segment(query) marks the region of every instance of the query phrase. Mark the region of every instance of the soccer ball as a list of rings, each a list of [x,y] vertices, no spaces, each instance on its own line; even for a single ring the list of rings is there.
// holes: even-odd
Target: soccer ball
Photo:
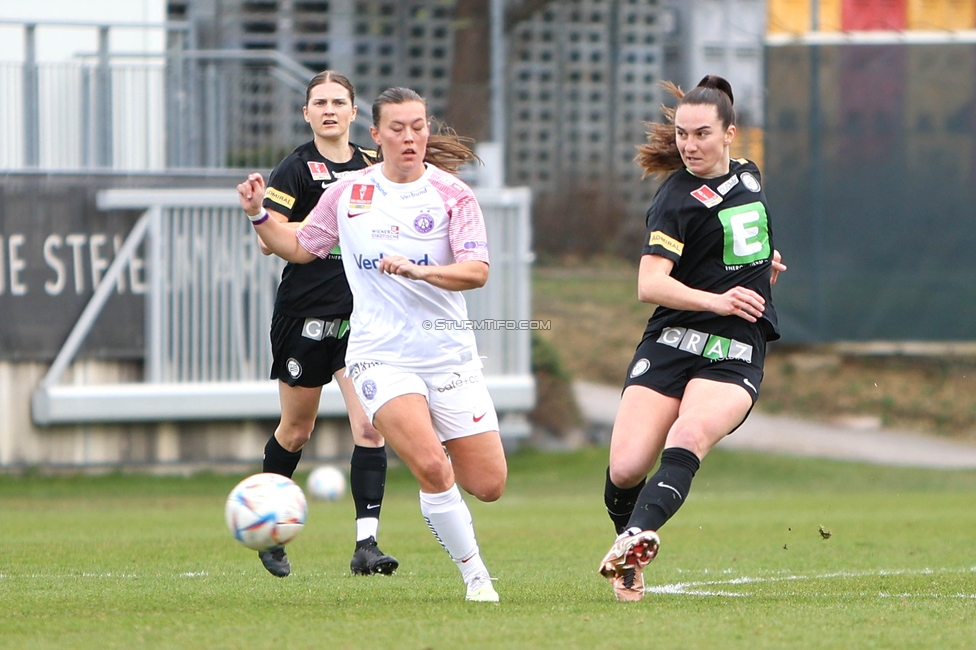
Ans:
[[[283,545],[292,540],[303,528],[307,514],[307,504],[305,496],[300,487],[290,478],[274,473],[259,473],[246,478],[236,485],[228,496],[225,507],[225,518],[227,526],[233,536],[247,548],[260,551]]]
[[[331,501],[339,499],[345,494],[346,486],[346,480],[342,471],[332,465],[325,465],[317,468],[311,472],[308,479],[307,488],[312,497],[317,499]]]

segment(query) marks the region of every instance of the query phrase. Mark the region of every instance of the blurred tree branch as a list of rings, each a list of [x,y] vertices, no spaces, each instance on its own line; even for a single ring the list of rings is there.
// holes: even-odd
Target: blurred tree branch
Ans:
[[[455,44],[450,88],[445,110],[445,122],[460,134],[482,142],[490,137],[491,110],[490,81],[491,38],[490,11],[491,0],[458,0],[455,6]],[[505,34],[509,34],[522,22],[556,0],[526,0],[508,8],[505,18]]]

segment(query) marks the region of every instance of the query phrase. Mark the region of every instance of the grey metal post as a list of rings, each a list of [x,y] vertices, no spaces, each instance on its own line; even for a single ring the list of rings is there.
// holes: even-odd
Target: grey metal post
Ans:
[[[39,88],[38,71],[36,55],[36,24],[25,24],[25,55],[23,71],[23,104],[25,137],[24,142],[24,166],[30,168],[35,168],[39,166],[40,135],[39,130]]]
[[[81,156],[82,166],[87,169],[96,166],[94,151],[95,144],[94,131],[94,107],[93,70],[88,66],[83,66],[81,70],[81,96],[79,104],[81,131]]]
[[[95,78],[95,91],[94,95],[95,109],[95,133],[96,165],[100,167],[111,167],[113,163],[113,147],[112,130],[113,126],[112,105],[112,85],[109,55],[109,26],[99,26],[98,60]]]
[[[506,161],[505,98],[505,78],[506,62],[505,31],[505,0],[491,0],[490,10],[491,66],[490,74],[491,110],[491,137],[500,149],[498,158],[504,166]],[[501,176],[503,184],[505,181],[504,171]]]
[[[189,120],[185,117],[188,113],[185,74],[186,61],[183,55],[187,47],[187,35],[182,30],[167,30],[166,63],[165,81],[166,87],[166,130],[168,135],[166,139],[166,167],[190,166],[187,156],[188,144],[187,137]]]

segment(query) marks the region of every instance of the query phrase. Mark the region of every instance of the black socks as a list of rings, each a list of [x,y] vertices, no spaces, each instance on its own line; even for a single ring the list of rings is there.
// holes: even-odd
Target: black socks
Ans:
[[[677,511],[683,504],[689,493],[693,477],[700,466],[700,461],[695,453],[683,448],[673,447],[663,451],[659,468],[642,489],[629,521],[625,528],[636,527],[642,530],[658,531]]]
[[[604,499],[608,515],[611,519],[618,535],[626,528],[637,501],[639,495],[646,482],[646,478],[636,485],[629,488],[620,488],[612,483],[608,466],[606,478]]]
[[[296,469],[302,454],[301,448],[295,452],[290,452],[283,448],[273,434],[265,446],[263,465],[263,472],[276,473],[291,478]]]
[[[351,458],[350,481],[350,486],[355,505],[357,519],[368,518],[379,518],[382,501],[384,496],[387,465],[387,456],[385,447],[372,448],[356,445]]]

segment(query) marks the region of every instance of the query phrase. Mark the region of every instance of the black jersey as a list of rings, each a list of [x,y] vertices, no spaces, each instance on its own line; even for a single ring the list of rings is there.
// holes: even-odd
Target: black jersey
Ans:
[[[314,207],[326,187],[346,173],[367,167],[377,156],[375,151],[365,150],[353,143],[353,156],[348,162],[336,163],[326,159],[317,150],[313,140],[298,147],[275,167],[270,176],[263,206],[284,214],[292,222],[301,222]],[[345,276],[338,245],[325,259],[318,258],[306,264],[287,264],[283,271],[274,308],[278,313],[293,317],[302,317],[349,314],[352,310],[352,296]]]
[[[684,168],[671,174],[657,192],[647,215],[647,233],[642,254],[660,255],[675,262],[670,276],[691,288],[721,294],[737,285],[754,290],[765,299],[765,311],[759,322],[767,341],[779,339],[778,320],[773,306],[770,283],[773,247],[772,230],[759,170],[755,164],[745,159],[732,159],[729,174],[709,179],[697,177]],[[736,316],[720,316],[711,312],[683,311],[659,306],[649,320],[645,336],[669,327],[709,326],[713,324],[719,328],[751,324]]]

